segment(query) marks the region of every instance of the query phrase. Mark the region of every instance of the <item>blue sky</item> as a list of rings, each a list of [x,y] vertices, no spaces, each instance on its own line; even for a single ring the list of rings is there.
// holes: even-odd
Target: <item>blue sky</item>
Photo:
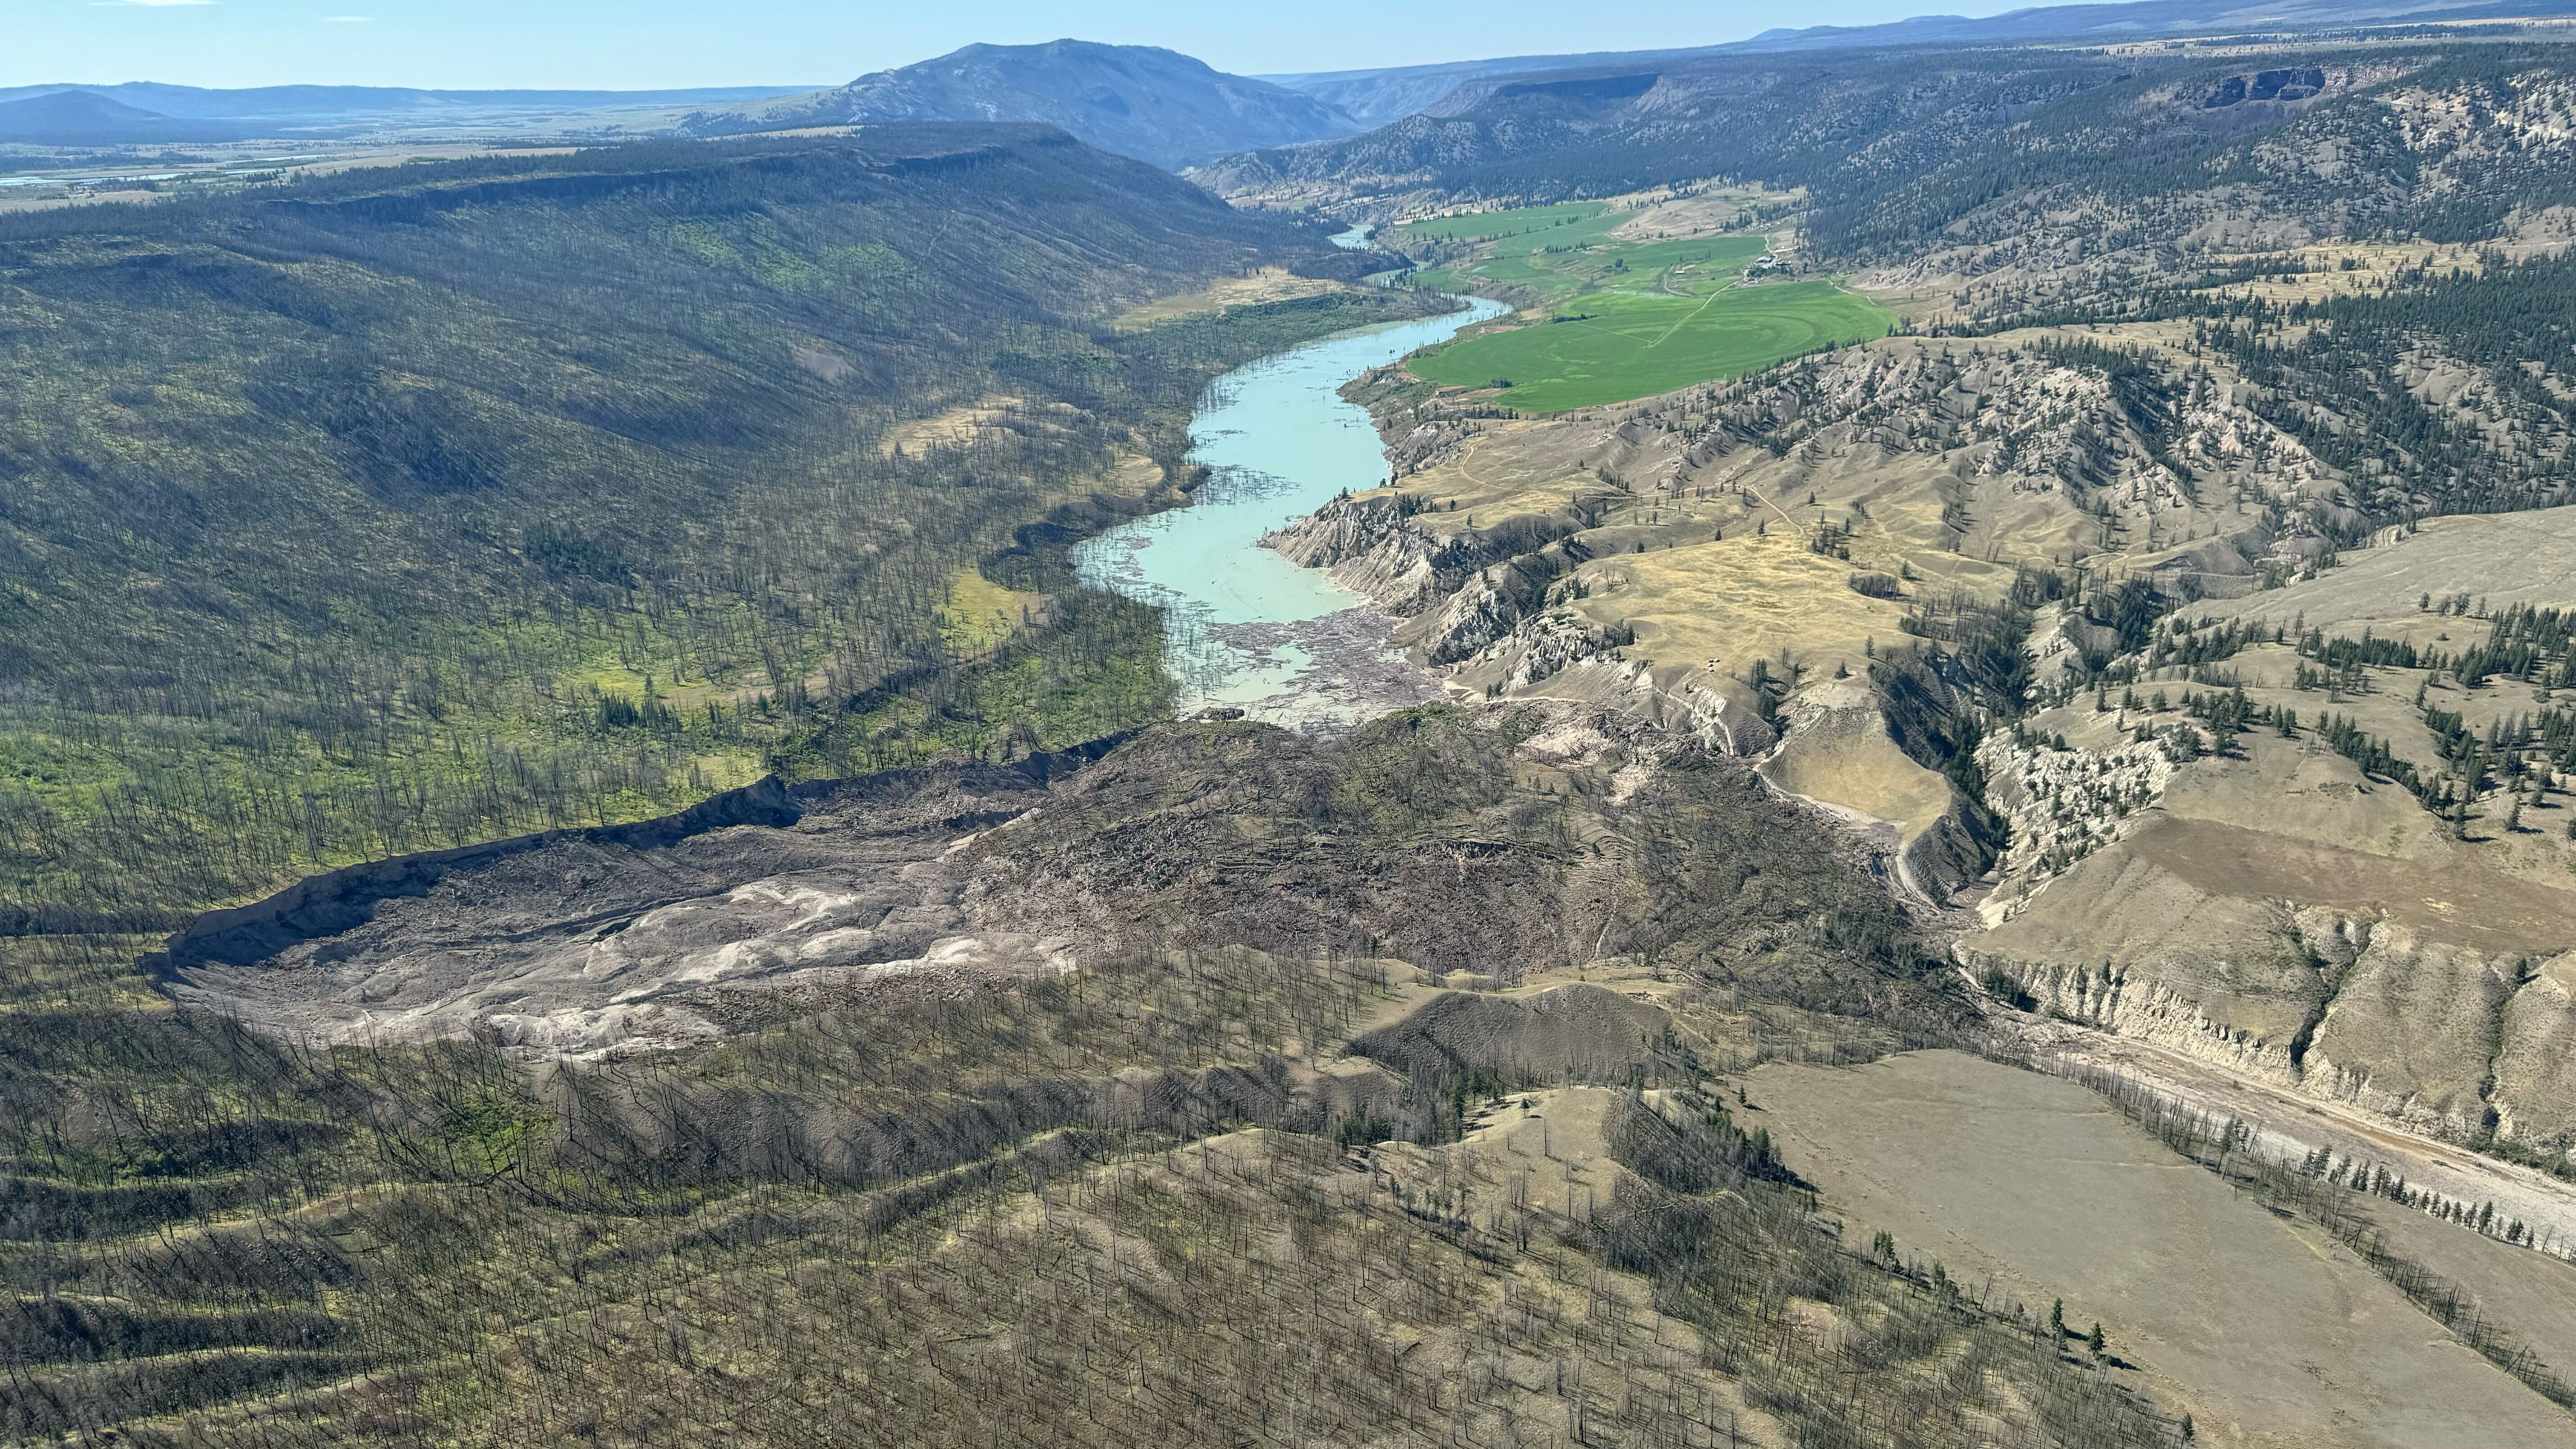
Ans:
[[[917,61],[974,41],[1029,42],[1066,36],[1169,46],[1243,74],[1350,68],[1515,54],[1679,46],[1735,40],[1774,26],[1876,22],[1924,12],[1994,14],[2031,0],[1820,0],[1800,6],[1730,0],[1633,0],[1603,8],[1558,0],[1276,0],[1266,5],[1188,0],[902,0],[728,0],[1,0],[0,85],[147,80],[220,87],[301,82],[471,88],[530,87],[658,88],[702,85],[838,83],[864,72]]]

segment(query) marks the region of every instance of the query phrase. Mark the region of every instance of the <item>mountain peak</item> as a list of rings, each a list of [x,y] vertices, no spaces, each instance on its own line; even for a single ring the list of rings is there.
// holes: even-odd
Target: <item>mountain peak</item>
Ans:
[[[1193,57],[1159,47],[1119,45],[1067,38],[1027,45],[976,44],[912,65],[871,73],[831,90],[691,117],[686,129],[701,136],[820,125],[925,120],[1032,121],[1053,124],[1094,146],[1176,169],[1247,150],[1344,136],[1361,127],[1331,103],[1265,81],[1219,72]]]
[[[177,119],[84,89],[68,89],[0,103],[0,141],[51,145],[86,145],[165,141],[205,141],[234,139],[233,128]]]

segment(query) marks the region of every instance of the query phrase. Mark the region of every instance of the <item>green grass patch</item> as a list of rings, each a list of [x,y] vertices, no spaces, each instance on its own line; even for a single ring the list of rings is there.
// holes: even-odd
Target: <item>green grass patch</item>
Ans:
[[[1434,383],[1479,388],[1501,386],[1501,400],[1516,408],[1545,412],[1648,396],[1701,381],[1737,376],[1807,352],[1882,336],[1896,324],[1893,314],[1824,280],[1743,287],[1744,275],[1769,247],[1762,236],[1720,235],[1636,243],[1612,240],[1608,234],[1632,216],[1595,203],[1570,204],[1416,222],[1398,229],[1397,240],[1444,244],[1444,266],[1415,273],[1414,285],[1444,290],[1502,289],[1553,309],[1545,322],[1469,338],[1413,360],[1409,370]],[[1475,248],[1465,260],[1453,258],[1461,244]]]
[[[1470,271],[1470,276],[1477,281],[1509,287],[1553,301],[1574,297],[1594,285],[1584,268],[1570,264],[1583,253],[1565,258],[1534,256],[1500,257],[1479,264]]]
[[[1894,316],[1870,301],[1821,280],[1715,291],[1706,295],[1674,296],[1601,291],[1581,298],[1581,321],[1572,317],[1475,337],[1412,361],[1414,373],[1443,384],[1480,388],[1508,378],[1500,399],[1509,406],[1534,411],[1552,411],[1644,397],[1701,381],[1737,376],[1807,352],[1883,336],[1893,327]]]
[[[1596,235],[1626,219],[1626,213],[1611,213],[1601,202],[1579,202],[1431,219],[1405,223],[1397,228],[1397,240],[1452,241],[1522,241],[1542,233],[1607,221],[1609,225],[1597,227]]]
[[[1568,301],[1598,291],[1702,295],[1738,280],[1768,245],[1762,237],[1724,236],[1645,244],[1601,243],[1575,250],[1495,257],[1472,268],[1473,278],[1519,288],[1558,301]],[[1573,310],[1591,311],[1589,304]]]
[[[1629,273],[1659,273],[1678,268],[1689,278],[1703,282],[1719,276],[1732,280],[1767,251],[1767,239],[1759,236],[1719,236],[1691,239],[1662,241],[1623,246],[1606,261],[1624,262]]]
[[[1417,286],[1469,290],[1479,283],[1507,286],[1553,299],[1574,296],[1593,284],[1595,274],[1608,268],[1610,254],[1635,248],[1608,241],[1608,234],[1629,219],[1633,213],[1608,210],[1602,203],[1569,203],[1560,205],[1438,219],[1399,227],[1399,240],[1483,244],[1484,256],[1473,264],[1415,274]]]

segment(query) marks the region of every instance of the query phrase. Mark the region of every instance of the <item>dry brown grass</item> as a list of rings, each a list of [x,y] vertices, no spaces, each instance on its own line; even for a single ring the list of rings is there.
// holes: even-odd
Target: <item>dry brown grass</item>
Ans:
[[[1953,1053],[1910,1054],[1853,1070],[1771,1064],[1750,1075],[1750,1093],[1763,1121],[1811,1167],[1829,1205],[1851,1219],[1847,1240],[1881,1229],[1894,1232],[1900,1253],[1943,1259],[1953,1277],[2041,1306],[2062,1295],[2071,1331],[2103,1322],[2113,1355],[2140,1365],[2139,1380],[2194,1415],[2203,1442],[2326,1449],[2481,1444],[2576,1444],[2576,1421],[2442,1333],[2398,1292],[2320,1231],[2276,1217],[2120,1120],[2082,1087]]]
[[[1655,200],[1652,193],[1624,199],[1636,205],[1635,214],[1608,233],[1615,240],[1635,242],[1687,239],[1733,231],[1743,225],[1748,208],[1766,201],[1795,203],[1804,193],[1771,191],[1757,188],[1729,188]]]
[[[1823,712],[1791,734],[1760,770],[1764,777],[1785,791],[1892,825],[1900,846],[1919,838],[1953,808],[1954,793],[1946,778],[1909,758],[1889,734],[1869,690],[1854,685],[1848,706]]]
[[[1784,529],[1600,559],[1581,570],[1591,595],[1576,605],[1585,616],[1606,624],[1624,623],[1635,630],[1638,652],[1654,660],[1742,675],[1759,659],[1781,677],[1800,670],[1829,672],[1838,663],[1858,671],[1870,642],[1901,639],[1902,601],[1865,597],[1848,585],[1856,564],[1816,553]]]
[[[1358,290],[1350,283],[1295,275],[1283,267],[1262,267],[1249,275],[1221,278],[1196,291],[1158,298],[1130,307],[1113,318],[1112,325],[1121,331],[1132,331],[1190,316],[1223,313],[1235,308]]]
[[[1026,405],[1025,399],[993,393],[973,403],[954,405],[930,416],[898,423],[877,440],[879,456],[892,456],[897,450],[913,454],[939,447],[961,447],[969,445],[981,430],[998,424]]]

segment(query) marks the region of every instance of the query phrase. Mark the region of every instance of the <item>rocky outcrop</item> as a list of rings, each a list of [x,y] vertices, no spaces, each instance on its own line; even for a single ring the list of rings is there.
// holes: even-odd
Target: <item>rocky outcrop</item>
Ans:
[[[1589,556],[1571,537],[1572,523],[1521,515],[1484,529],[1463,529],[1445,536],[1422,524],[1403,497],[1341,498],[1263,540],[1267,546],[1300,566],[1326,569],[1336,581],[1370,597],[1381,609],[1410,618],[1397,640],[1434,666],[1460,663],[1487,648],[1544,604],[1549,585]]]
[[[2465,1142],[2484,1128],[2488,1072],[2505,1002],[2516,984],[2519,963],[2459,946],[2425,940],[2402,924],[2379,922],[2364,926],[2362,950],[2341,976],[2301,1064],[2302,1086],[2318,1095],[2348,1101],[2426,1135]]]
[[[2000,975],[2021,992],[2031,1010],[2151,1043],[2182,1056],[2209,1062],[2279,1085],[2297,1085],[2300,1076],[2293,1050],[2298,1034],[2214,1015],[2202,1001],[2132,966],[2117,964],[2088,967],[2026,958],[1962,943],[1954,947],[1954,956],[1976,976]]]
[[[1522,687],[1583,658],[1595,657],[1620,643],[1603,630],[1564,611],[1544,612],[1551,584],[1583,558],[1580,549],[1568,541],[1488,568],[1463,585],[1440,609],[1401,634],[1409,637],[1433,665],[1488,659],[1508,644],[1525,658],[1524,640],[1556,639],[1559,645],[1543,648],[1550,661],[1525,670],[1515,684]]]
[[[2131,882],[2150,907],[2181,925],[2170,940],[2123,941],[2128,949],[2095,965],[2068,960],[2067,943],[2033,933],[2055,903],[2046,895],[2010,926],[1953,947],[1955,958],[2035,1011],[2139,1040],[2322,1100],[2344,1102],[2427,1137],[2464,1144],[2492,1135],[2549,1156],[2565,1154],[2576,1136],[2576,957],[2560,956],[2536,967],[2523,959],[2429,939],[2403,923],[2253,902],[2205,901],[2198,911],[2177,912],[2167,895],[2142,880]],[[2072,875],[2143,868],[2115,854],[2084,863]],[[2197,949],[2187,949],[2193,929],[2220,924]]]
[[[1431,466],[1468,445],[1478,435],[1473,427],[1461,419],[1437,417],[1418,423],[1400,435],[1388,435],[1385,452],[1396,474],[1403,476]],[[1372,383],[1380,384],[1405,376],[1400,366],[1373,371],[1363,379],[1363,386]]]
[[[1264,539],[1264,544],[1301,567],[1325,569],[1338,582],[1370,598],[1380,609],[1407,617],[1425,611],[1450,594],[1486,560],[1456,539],[1444,541],[1415,525],[1397,497],[1358,499],[1343,497]]]
[[[1382,498],[1338,498],[1261,541],[1297,567],[1316,567],[1393,615],[1418,616],[1442,607],[1454,621],[1424,630],[1431,639],[1477,639],[1472,645],[1448,645],[1448,657],[1432,657],[1432,663],[1452,663],[1478,650],[1514,624],[1552,580],[1585,557],[1569,540],[1570,524],[1548,518],[1506,518],[1491,529],[1461,529],[1445,535],[1425,525],[1398,494]],[[1451,609],[1480,579],[1484,586],[1479,603]],[[1492,631],[1479,635],[1480,621],[1492,621]]]
[[[2549,1156],[2576,1153],[2576,952],[2528,965],[2519,988],[2504,1008],[2491,1082],[2496,1135]]]
[[[2024,908],[2052,880],[2098,850],[2127,836],[2161,797],[2177,766],[2159,742],[2126,742],[2097,748],[2065,747],[2060,739],[2027,737],[2013,732],[1989,735],[1976,754],[1988,781],[1987,804],[2008,824],[2011,842],[1998,868],[2005,885],[1991,900],[1987,919],[1999,922]]]
[[[1432,610],[1401,630],[1400,635],[1434,666],[1455,664],[1476,656],[1506,636],[1522,622],[1530,603],[1527,590],[1514,587],[1520,580],[1506,567],[1498,578],[1482,574],[1473,577]]]
[[[2031,664],[2031,698],[2052,687],[2086,678],[2086,654],[2105,657],[2117,652],[2118,634],[2110,627],[2094,622],[2079,608],[2069,603],[2052,606],[2035,626],[2024,650]]]
[[[2212,893],[2166,869],[2156,860],[2123,846],[2086,857],[2002,924],[1954,946],[1954,955],[1976,975],[1997,972],[2035,1004],[2032,1009],[2154,1043],[2168,1050],[2281,1085],[2296,1085],[2305,1035],[2322,1013],[2332,987],[2328,969],[2309,950],[2291,913],[2274,902]]]
[[[1571,612],[1551,610],[1530,616],[1513,625],[1507,636],[1483,647],[1476,656],[1481,661],[1501,664],[1501,686],[1516,692],[1548,679],[1581,662],[1608,657],[1621,646],[1621,640],[1599,625]]]
[[[1688,732],[1708,748],[1743,757],[1757,757],[1777,743],[1777,733],[1760,713],[1755,690],[1730,677],[1714,677],[1699,671],[1674,669],[1658,672],[1656,694],[1670,715],[1663,720],[1668,726]]]

